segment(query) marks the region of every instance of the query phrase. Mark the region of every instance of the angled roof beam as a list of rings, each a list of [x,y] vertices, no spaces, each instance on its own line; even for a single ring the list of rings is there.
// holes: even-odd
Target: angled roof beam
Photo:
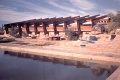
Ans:
[[[60,18],[50,18],[49,24],[52,24],[54,22],[58,23],[58,24],[62,22],[63,21],[63,17],[58,17]]]
[[[103,16],[98,17],[93,20],[97,20],[102,19],[107,17],[107,15],[103,15]]]
[[[77,20],[86,19],[84,18],[89,17],[89,15],[85,15],[87,16],[83,16],[75,19]]]
[[[68,21],[72,19],[72,17],[70,16],[68,17],[63,18],[63,22],[66,21]]]
[[[99,14],[97,15],[92,16],[85,18],[88,19],[94,19],[98,16],[101,16]]]
[[[74,19],[80,18],[80,16],[74,16],[76,17],[71,17]]]
[[[42,22],[49,22],[51,20],[49,18],[45,18],[40,21]]]
[[[75,19],[77,20],[77,22],[78,34],[79,35],[82,33],[81,30],[80,26],[82,26],[80,25],[86,21],[85,18],[90,16],[88,15],[85,16]]]
[[[56,27],[57,27],[60,21],[62,21],[63,17],[58,18],[54,17],[56,18],[51,18],[49,22],[49,24],[53,24],[54,33],[55,35],[60,33],[58,32]]]
[[[33,23],[37,20],[36,19],[33,19],[25,21],[26,24],[35,24]]]

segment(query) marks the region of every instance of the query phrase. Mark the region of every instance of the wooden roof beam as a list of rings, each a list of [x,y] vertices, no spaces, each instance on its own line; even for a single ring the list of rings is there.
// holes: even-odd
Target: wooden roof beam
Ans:
[[[92,16],[85,18],[88,19],[94,19],[98,16],[101,16],[99,14],[97,15]]]
[[[87,18],[85,17],[89,17],[89,15],[85,15],[87,16],[83,16],[79,18],[74,19],[76,20],[81,20]]]
[[[80,18],[80,16],[74,16],[76,17],[71,17],[74,19]]]
[[[98,17],[93,20],[97,20],[102,19],[107,17],[107,15],[103,15],[103,16]]]
[[[63,21],[68,21],[72,19],[72,17],[71,16],[63,18]]]
[[[54,18],[50,19],[49,23],[58,22],[59,22],[63,21],[63,17],[58,17],[60,18]]]

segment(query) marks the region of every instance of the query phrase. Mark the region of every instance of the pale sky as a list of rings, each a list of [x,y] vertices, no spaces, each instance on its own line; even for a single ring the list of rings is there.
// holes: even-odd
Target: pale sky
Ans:
[[[93,15],[100,14],[102,15],[107,14],[111,12],[115,12],[116,10],[120,10],[120,0],[0,0],[0,27],[3,24],[8,23],[22,21],[32,19],[47,18],[51,18],[56,16],[57,17],[63,17],[74,16],[78,16]]]

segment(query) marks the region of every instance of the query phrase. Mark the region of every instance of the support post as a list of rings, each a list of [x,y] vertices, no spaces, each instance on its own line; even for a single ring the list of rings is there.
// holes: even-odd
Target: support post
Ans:
[[[19,33],[20,37],[22,37],[22,30],[21,25],[18,25]]]
[[[44,35],[49,34],[49,33],[46,28],[47,26],[47,24],[46,23],[42,23],[44,32]]]
[[[4,25],[2,23],[2,31],[4,29]]]
[[[55,35],[58,34],[60,33],[58,32],[56,27],[57,27],[58,24],[54,22],[53,23],[54,33]]]
[[[14,28],[14,27],[15,26],[11,25],[11,29],[13,32]]]
[[[90,20],[92,21],[92,29],[95,25],[95,24],[94,20]]]
[[[79,36],[81,34],[81,30],[80,25],[81,24],[78,20],[77,22],[78,34]]]
[[[26,24],[26,32],[29,34],[30,33],[29,24]]]
[[[9,33],[8,26],[5,26],[5,31],[7,35]]]
[[[34,30],[35,34],[38,34],[37,24],[34,24]]]
[[[67,29],[67,22],[64,22],[64,29]]]

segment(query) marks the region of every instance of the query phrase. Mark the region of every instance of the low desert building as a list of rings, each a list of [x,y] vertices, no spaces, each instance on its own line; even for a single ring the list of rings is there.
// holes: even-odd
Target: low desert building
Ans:
[[[71,17],[67,17],[63,18],[64,17],[56,18],[57,17],[52,18],[40,19],[35,19],[24,21],[12,23],[6,24],[4,24],[4,26],[6,34],[9,34],[10,32],[13,28],[17,28],[19,31],[19,35],[22,36],[22,32],[25,32],[30,35],[36,35],[40,37],[42,37],[49,36],[47,37],[53,36],[57,36],[64,37],[65,35],[65,29],[69,29],[69,28],[73,30],[80,35],[85,32],[90,32],[92,30],[93,26],[97,24],[97,23],[101,23],[101,24],[105,25],[110,21],[108,17],[106,15],[102,16],[98,15],[91,16],[87,15],[87,16],[80,17],[80,16]]]

